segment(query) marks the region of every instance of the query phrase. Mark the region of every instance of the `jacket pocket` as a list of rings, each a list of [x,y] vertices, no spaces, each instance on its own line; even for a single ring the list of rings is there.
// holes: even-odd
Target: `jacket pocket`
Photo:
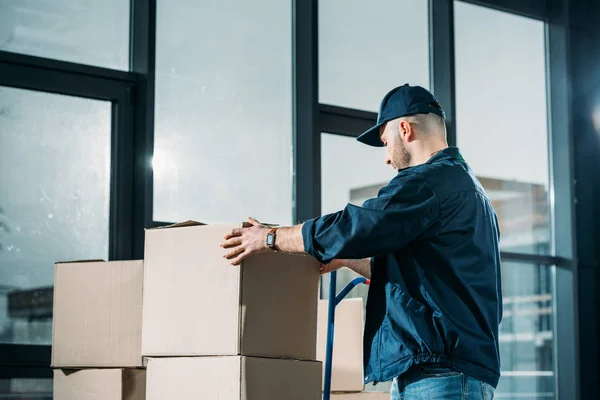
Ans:
[[[388,282],[385,286],[386,298],[386,313],[380,329],[381,341],[379,347],[379,352],[381,363],[381,367],[384,368],[405,358],[416,354],[430,351],[428,344],[432,339],[421,336],[428,331],[425,315],[427,307],[410,296],[397,286]]]

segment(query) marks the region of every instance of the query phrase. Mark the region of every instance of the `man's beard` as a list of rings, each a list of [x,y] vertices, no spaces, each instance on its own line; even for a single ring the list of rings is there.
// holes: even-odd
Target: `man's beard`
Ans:
[[[400,140],[398,142],[398,147],[394,150],[393,155],[393,163],[398,170],[406,168],[410,166],[411,161],[412,157]]]

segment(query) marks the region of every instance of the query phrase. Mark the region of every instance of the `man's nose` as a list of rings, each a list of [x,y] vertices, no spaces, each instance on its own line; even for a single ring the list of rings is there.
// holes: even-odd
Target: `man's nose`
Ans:
[[[391,159],[388,157],[386,157],[385,162],[388,166],[389,165],[391,164]]]

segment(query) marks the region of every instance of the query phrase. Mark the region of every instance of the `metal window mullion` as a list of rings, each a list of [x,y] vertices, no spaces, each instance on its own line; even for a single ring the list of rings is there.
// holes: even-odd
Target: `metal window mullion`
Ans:
[[[110,217],[109,242],[109,260],[127,260],[133,258],[132,248],[133,234],[133,187],[134,179],[133,172],[134,168],[133,133],[133,86],[125,89],[117,99],[112,103],[111,156],[110,202],[109,213]]]
[[[131,81],[110,78],[96,75],[76,74],[68,71],[49,69],[37,66],[4,62],[0,61],[0,85],[3,86],[64,95],[107,101],[114,101],[119,97],[121,92],[131,84]]]
[[[80,76],[86,76],[128,82],[135,82],[135,76],[129,72],[69,62],[22,54],[3,51],[0,51],[0,64],[9,64],[17,66],[32,67],[39,69],[51,71],[60,71],[73,77]]]
[[[320,215],[321,202],[320,137],[319,124],[318,101],[318,0],[292,0],[292,6],[293,30],[292,34],[293,40],[292,62],[293,74],[293,96],[292,100],[293,110],[293,145],[294,149],[293,172],[293,222],[300,222]]]
[[[494,9],[505,12],[539,20],[544,20],[548,17],[547,2],[546,0],[460,0],[460,1]]]
[[[576,249],[573,186],[573,132],[570,111],[571,97],[569,79],[570,72],[567,47],[568,37],[567,29],[569,17],[567,7],[562,7],[546,25],[546,66],[548,109],[550,178],[550,203],[553,249],[556,256],[573,261],[573,268],[567,269],[554,267],[552,272],[553,286],[553,330],[555,334],[553,357],[556,368],[555,391],[558,399],[580,399],[578,354],[579,354],[578,280],[577,254]]]
[[[52,370],[50,369],[51,357],[51,346],[47,345],[0,344],[0,379],[27,378],[47,378],[52,377]]]
[[[555,265],[562,268],[573,269],[574,261],[566,258],[549,255],[540,254],[518,253],[501,251],[501,257],[502,261],[515,262],[522,262],[532,264],[551,265]]]
[[[0,365],[0,380],[21,379],[51,379],[53,376],[53,370],[48,366],[44,367],[36,366],[4,366]]]
[[[324,104],[319,104],[319,132],[323,132],[351,137],[357,137],[376,123],[377,119],[377,114],[372,112]]]
[[[133,95],[133,106],[135,117],[133,132],[133,192],[131,200],[133,204],[132,223],[132,256],[137,259],[143,258],[145,229],[153,226],[153,212],[154,190],[153,172],[151,164],[154,148],[155,83],[156,71],[156,16],[157,0],[131,0],[130,45],[130,68],[136,78],[136,89]]]
[[[430,80],[431,90],[437,98],[444,110],[446,115],[447,139],[450,146],[456,146],[457,142],[456,134],[455,75],[455,54],[454,31],[454,0],[429,0],[429,13],[430,69]]]

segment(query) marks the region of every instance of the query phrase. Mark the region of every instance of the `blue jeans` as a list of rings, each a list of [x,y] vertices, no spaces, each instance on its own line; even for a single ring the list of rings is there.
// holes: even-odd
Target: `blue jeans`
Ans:
[[[394,379],[391,391],[391,400],[471,400],[492,400],[494,396],[494,389],[491,385],[445,367],[423,366],[415,366],[400,377]]]

